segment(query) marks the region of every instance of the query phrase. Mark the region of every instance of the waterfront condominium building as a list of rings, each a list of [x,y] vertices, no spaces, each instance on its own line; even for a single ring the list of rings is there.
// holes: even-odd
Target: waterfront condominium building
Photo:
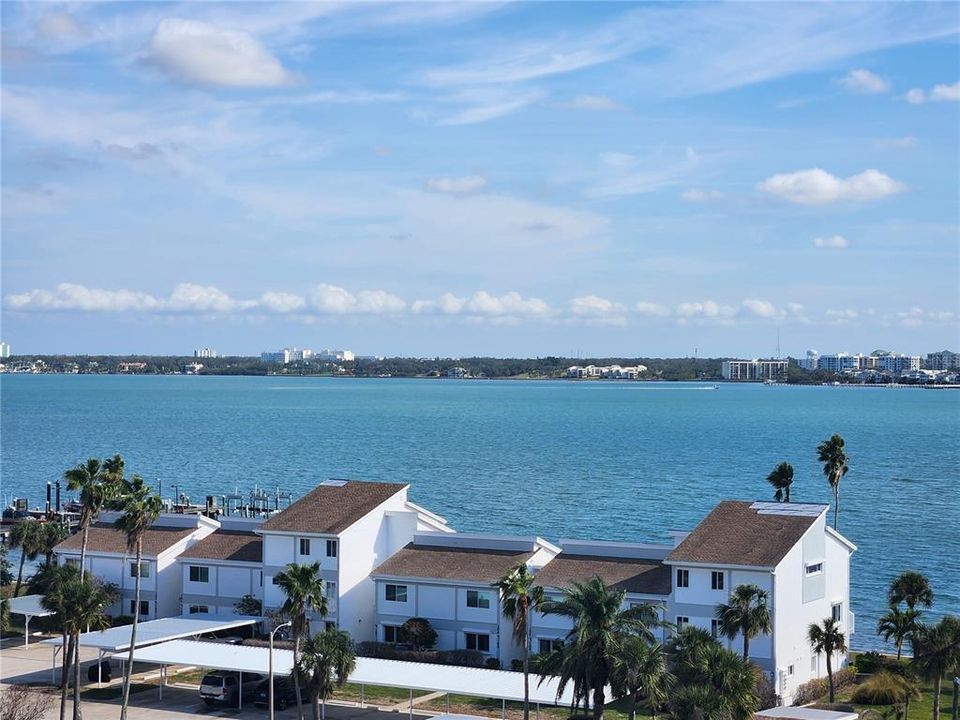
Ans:
[[[142,618],[197,614],[234,615],[237,602],[247,594],[261,601],[264,615],[279,608],[286,599],[275,578],[291,563],[318,564],[330,608],[325,617],[311,616],[312,633],[331,625],[346,630],[355,641],[399,642],[402,623],[413,617],[427,618],[438,634],[437,648],[473,650],[506,666],[520,655],[494,583],[519,563],[529,568],[550,599],[558,599],[573,584],[599,577],[607,586],[624,591],[624,606],[651,602],[668,626],[656,632],[664,642],[677,627],[696,626],[710,632],[732,650],[740,651],[743,638],[721,639],[716,610],[740,584],[756,585],[767,593],[773,631],[751,640],[750,659],[767,673],[788,705],[800,684],[826,675],[826,659],[813,653],[807,640],[808,625],[833,617],[849,640],[855,629],[850,604],[850,557],[856,547],[826,524],[828,505],[722,501],[691,531],[672,531],[673,543],[656,544],[563,540],[557,546],[539,537],[455,533],[442,518],[409,501],[407,484],[330,479],[267,519],[179,514],[162,514],[145,534],[143,561],[138,570],[127,549],[125,536],[111,525],[115,515],[106,512],[91,529],[86,562],[89,572],[120,587],[123,598],[110,613],[130,614],[136,572],[143,578]],[[534,652],[547,652],[563,642],[573,626],[569,618],[536,612],[530,621]],[[79,563],[81,537],[78,533],[54,548],[59,562]],[[845,653],[832,658],[835,669],[846,664]]]
[[[818,362],[818,369],[836,373],[840,373],[849,370],[855,370],[859,369],[859,355],[851,355],[845,352],[821,355]]]
[[[292,360],[291,349],[285,348],[275,352],[265,352],[261,353],[261,362],[272,364],[280,364],[284,365],[289,364]]]
[[[193,356],[196,358],[220,358],[219,354],[216,350],[206,347],[200,348],[194,350]]]
[[[939,371],[960,369],[960,353],[945,350],[928,354],[926,360],[926,368],[930,370]]]
[[[728,359],[722,362],[722,375],[725,380],[736,381],[779,380],[785,378],[789,362],[788,360],[765,359],[741,360]]]

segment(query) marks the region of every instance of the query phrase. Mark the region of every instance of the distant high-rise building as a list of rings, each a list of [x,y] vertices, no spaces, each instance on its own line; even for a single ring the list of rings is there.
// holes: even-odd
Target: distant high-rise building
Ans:
[[[261,361],[265,363],[278,364],[285,365],[291,363],[291,351],[288,347],[276,352],[265,352],[261,353]]]
[[[734,360],[724,360],[722,366],[722,375],[724,379],[734,381],[769,380],[780,380],[785,378],[789,364],[788,360],[769,359]]]
[[[11,348],[9,344],[5,342],[0,341],[0,358],[9,358],[11,354]]]
[[[812,349],[807,351],[805,358],[797,360],[797,365],[804,370],[813,371],[818,369],[819,365],[819,355],[818,351]]]
[[[927,354],[926,363],[927,369],[938,371],[960,369],[960,353],[945,350]]]
[[[355,356],[354,351],[346,350],[324,349],[316,355],[319,360],[330,362],[351,362],[355,360]]]
[[[217,351],[210,348],[204,347],[205,348],[195,349],[193,355],[196,358],[218,358],[219,354]]]

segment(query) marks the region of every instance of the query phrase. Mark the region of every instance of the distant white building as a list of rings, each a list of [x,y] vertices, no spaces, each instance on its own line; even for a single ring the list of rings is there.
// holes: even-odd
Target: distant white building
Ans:
[[[220,357],[219,353],[215,350],[210,348],[204,347],[205,348],[195,349],[193,355],[196,358],[218,358]]]
[[[5,342],[0,341],[0,359],[5,359],[10,357],[11,353],[11,348],[9,344]]]
[[[806,357],[797,360],[796,363],[802,369],[809,371],[816,371],[819,367],[819,358],[820,356],[818,351],[811,349],[806,352]]]
[[[722,362],[722,375],[725,380],[738,381],[779,380],[786,376],[789,360],[765,360],[761,359],[743,360],[728,359]]]
[[[186,374],[194,375],[199,373],[203,369],[204,365],[198,362],[189,363],[184,366],[184,370]]]
[[[641,374],[648,370],[646,366],[640,365],[623,367],[618,365],[602,366],[589,365],[587,366],[572,366],[566,369],[566,377],[579,379],[590,378],[626,379],[635,380],[639,378]]]
[[[855,370],[859,369],[860,355],[851,355],[845,352],[822,355],[819,357],[818,369],[836,373],[841,373],[848,370]]]
[[[877,368],[884,371],[897,375],[919,370],[921,367],[921,356],[909,356],[896,353],[890,354],[877,356]]]
[[[292,360],[291,349],[286,348],[275,352],[265,352],[261,353],[261,361],[270,364],[279,364],[284,365],[289,364]]]
[[[445,375],[446,377],[456,379],[461,379],[466,378],[468,374],[466,369],[462,367],[456,366],[458,367],[453,367],[446,370]]]
[[[960,369],[960,353],[945,350],[927,354],[926,365],[927,369],[938,371],[941,370],[949,370]]]
[[[319,360],[330,362],[350,362],[355,361],[356,357],[353,351],[349,350],[324,349],[316,355]]]

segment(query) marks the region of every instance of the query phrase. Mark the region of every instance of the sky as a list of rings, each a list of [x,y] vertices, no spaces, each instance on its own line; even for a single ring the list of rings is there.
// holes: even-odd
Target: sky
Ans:
[[[959,350],[960,307],[960,5],[953,3],[255,3],[2,3],[2,337],[16,353],[190,354],[198,346],[245,356],[286,346],[351,349],[360,354],[428,356],[771,356],[780,353]]]

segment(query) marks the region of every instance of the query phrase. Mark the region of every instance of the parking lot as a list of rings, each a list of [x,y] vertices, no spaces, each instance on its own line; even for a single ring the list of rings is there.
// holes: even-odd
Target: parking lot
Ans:
[[[131,695],[128,717],[132,720],[145,720],[157,718],[172,720],[199,715],[211,717],[263,720],[267,715],[267,709],[245,704],[242,710],[207,706],[200,698],[196,687],[188,686],[166,685],[163,690],[163,700],[159,696],[159,686]],[[32,643],[28,649],[23,647],[21,638],[5,638],[0,644],[0,685],[23,684],[50,686],[51,679],[52,647],[38,642]],[[333,720],[385,720],[397,714],[384,715],[386,711],[353,705],[327,703],[327,716]],[[115,720],[119,713],[119,700],[83,700],[83,710],[87,720]],[[53,701],[43,720],[59,716],[59,690],[53,689]],[[149,671],[134,675],[134,682],[157,682],[157,671]],[[86,680],[86,665],[96,661],[96,652],[81,650],[81,659],[84,664],[82,676]],[[285,720],[296,718],[296,707],[276,712],[276,717]],[[115,671],[114,679],[103,687],[120,687],[119,671]],[[310,710],[305,707],[305,713],[309,716]],[[92,689],[96,684],[84,686]]]

